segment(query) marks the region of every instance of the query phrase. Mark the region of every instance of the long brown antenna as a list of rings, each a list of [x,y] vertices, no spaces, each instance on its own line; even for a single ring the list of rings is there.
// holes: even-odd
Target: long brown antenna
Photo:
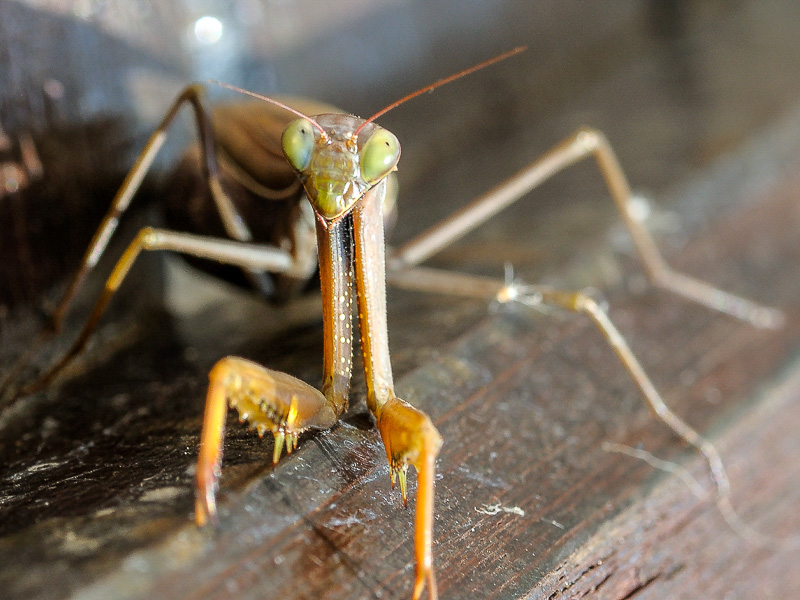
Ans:
[[[307,120],[320,131],[323,136],[327,137],[327,134],[321,125],[318,124],[314,119],[295,109],[281,102],[269,97],[229,84],[216,80],[209,80],[209,82],[234,91],[268,102],[296,115]]]
[[[528,46],[519,46],[511,50],[437,81],[414,92],[394,102],[376,113],[364,121],[360,127],[354,133],[354,137],[357,137],[362,128],[379,117],[400,105],[422,94],[426,93],[460,78],[513,56],[526,50]]]

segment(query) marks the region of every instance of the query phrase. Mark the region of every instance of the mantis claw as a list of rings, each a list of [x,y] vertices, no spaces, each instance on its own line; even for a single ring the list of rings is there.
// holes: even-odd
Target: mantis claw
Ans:
[[[438,597],[432,562],[432,540],[435,461],[442,444],[442,438],[428,416],[401,399],[392,397],[380,409],[377,425],[386,449],[393,487],[395,479],[399,478],[403,499],[407,506],[406,475],[409,464],[418,470],[418,483],[417,506],[415,518],[415,538],[416,572],[414,589],[412,599],[419,600],[427,581],[430,600],[434,600]]]
[[[282,452],[284,444],[285,438],[285,433],[281,431],[274,432],[274,443],[273,460],[273,464],[277,464]]]
[[[407,507],[407,471],[408,465],[404,464],[400,467],[391,467],[392,474],[392,478],[394,481],[394,474],[396,473],[399,479],[400,486],[403,502],[405,507]],[[392,488],[394,489],[394,482],[393,480]]]

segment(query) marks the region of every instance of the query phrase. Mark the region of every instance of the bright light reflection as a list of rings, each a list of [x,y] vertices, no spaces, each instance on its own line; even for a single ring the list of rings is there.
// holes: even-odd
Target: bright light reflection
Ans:
[[[223,26],[221,21],[215,17],[211,16],[203,16],[196,21],[194,27],[194,33],[196,38],[200,43],[208,45],[216,43],[221,38],[223,31]]]

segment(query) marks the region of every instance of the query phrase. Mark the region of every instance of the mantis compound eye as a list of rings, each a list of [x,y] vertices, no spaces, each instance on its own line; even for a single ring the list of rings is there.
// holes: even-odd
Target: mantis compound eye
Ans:
[[[300,172],[304,171],[310,163],[315,140],[312,123],[306,119],[300,119],[293,120],[285,129],[281,138],[282,148],[285,156],[293,168]]]
[[[360,154],[360,166],[362,178],[368,183],[375,183],[387,175],[396,166],[400,153],[400,144],[396,137],[386,129],[379,129],[369,137]]]

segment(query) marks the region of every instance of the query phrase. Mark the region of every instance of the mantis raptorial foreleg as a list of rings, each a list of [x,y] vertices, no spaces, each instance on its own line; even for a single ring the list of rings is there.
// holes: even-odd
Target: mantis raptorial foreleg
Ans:
[[[215,495],[219,478],[227,410],[229,406],[238,410],[241,419],[249,422],[260,436],[272,431],[275,439],[272,463],[278,463],[285,442],[288,454],[296,447],[299,433],[309,429],[327,429],[333,426],[339,417],[335,406],[329,404],[325,396],[315,388],[287,374],[269,369],[247,360],[236,357],[226,357],[218,362],[209,374],[210,383],[207,396],[196,475],[195,520],[201,527],[209,521],[216,522],[216,504]]]
[[[394,392],[391,362],[389,353],[385,290],[385,257],[382,201],[361,202],[353,213],[357,298],[363,361],[367,386],[367,403],[376,418],[389,462],[392,486],[398,476],[403,500],[407,503],[406,484],[406,469],[412,464],[418,472],[418,490],[415,520],[415,553],[417,566],[413,598],[419,598],[427,581],[430,598],[437,598],[437,590],[432,558],[432,549],[435,461],[442,444],[442,438],[428,416],[397,397]]]

